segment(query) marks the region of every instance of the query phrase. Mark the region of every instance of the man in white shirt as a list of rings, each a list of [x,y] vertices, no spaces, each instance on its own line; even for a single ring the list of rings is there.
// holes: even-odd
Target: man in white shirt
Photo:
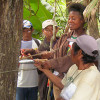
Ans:
[[[33,65],[34,61],[31,59],[23,59],[25,60],[20,60],[19,63],[20,64],[19,67],[18,77],[17,86],[16,96],[16,100],[37,100],[38,86],[38,77],[37,68]],[[28,49],[37,49],[39,45],[40,41],[36,39],[32,38],[32,32],[34,31],[33,26],[31,22],[27,20],[24,20],[23,23],[23,37],[21,43],[21,52],[22,54],[23,50]]]

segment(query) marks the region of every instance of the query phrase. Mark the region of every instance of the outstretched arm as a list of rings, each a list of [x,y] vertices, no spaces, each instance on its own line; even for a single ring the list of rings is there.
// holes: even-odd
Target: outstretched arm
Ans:
[[[61,79],[53,74],[49,69],[42,69],[40,65],[38,64],[34,64],[37,68],[43,72],[44,72],[44,73],[53,83],[54,84],[58,87],[58,88],[63,89],[64,85],[61,83]]]
[[[42,63],[40,64],[44,67],[42,68],[50,69],[54,69],[59,72],[62,73],[66,73],[68,70],[73,64],[71,59],[70,56],[64,56],[62,57],[61,57],[53,59],[47,60],[43,62],[39,61],[38,59],[38,61]]]

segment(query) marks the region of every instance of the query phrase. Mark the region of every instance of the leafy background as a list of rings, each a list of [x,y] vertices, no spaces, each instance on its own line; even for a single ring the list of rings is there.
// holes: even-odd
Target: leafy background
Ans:
[[[40,1],[41,0],[25,0],[24,2],[23,15],[23,19],[26,19],[32,22],[33,25],[35,30],[33,34],[36,38],[39,38],[39,34],[41,33],[42,27],[42,22],[47,19],[52,19],[52,15],[53,16],[51,12],[50,14],[50,10],[49,12],[45,7]]]
[[[44,37],[41,37],[42,29],[42,22],[48,19],[52,19],[53,18],[54,8],[55,10],[54,6],[54,2],[55,0],[24,0],[23,13],[23,19],[26,19],[32,22],[33,25],[35,30],[34,31],[33,36],[36,38],[41,39]],[[56,16],[55,19],[59,27],[59,32],[57,34],[59,37],[63,32],[64,34],[65,27],[67,23],[68,17],[68,13],[66,5],[66,0],[56,0]],[[98,27],[100,31],[100,16],[98,18],[98,25],[99,27]],[[71,3],[71,0],[67,0],[70,1]]]
[[[40,0],[42,1],[38,0],[24,0],[23,13],[23,19],[26,19],[32,22],[33,25],[35,30],[34,29],[33,35],[36,39],[37,38],[41,39],[41,36],[40,36],[42,32],[42,22],[48,19],[52,19],[53,17],[53,13],[55,8],[54,7],[54,0],[48,0],[48,4],[46,1],[47,0]],[[66,11],[66,5],[65,0],[58,0],[56,4],[56,17],[55,19],[59,27],[59,31],[58,35],[61,35],[64,31],[66,24],[67,19],[66,18],[66,14],[67,16]]]

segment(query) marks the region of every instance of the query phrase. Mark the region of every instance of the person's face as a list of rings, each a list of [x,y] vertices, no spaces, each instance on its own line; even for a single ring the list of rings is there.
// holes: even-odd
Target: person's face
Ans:
[[[71,58],[73,63],[75,64],[79,63],[80,59],[81,61],[82,55],[82,51],[80,50],[76,53],[78,54],[74,54],[74,48],[73,50],[74,44],[75,43],[73,43],[71,51]]]
[[[71,58],[73,63],[75,63],[75,59],[76,61],[75,57],[76,58],[74,54],[73,45],[74,45],[73,43],[71,50]]]
[[[27,28],[23,29],[23,39],[24,41],[28,41],[32,39],[32,35],[33,29],[31,30],[30,28]]]
[[[84,23],[84,19],[82,17],[79,12],[75,11],[70,11],[69,16],[68,22],[70,30],[78,30],[79,28],[83,28]]]
[[[53,35],[53,27],[54,26],[51,25],[47,26],[44,30],[43,28],[43,33],[46,38],[51,38]],[[57,28],[55,26],[55,33],[57,33]]]

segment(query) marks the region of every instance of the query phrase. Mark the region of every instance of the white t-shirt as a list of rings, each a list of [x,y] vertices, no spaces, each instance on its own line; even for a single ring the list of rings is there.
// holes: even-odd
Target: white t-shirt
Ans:
[[[65,85],[68,83],[68,78],[72,76],[74,77],[72,78],[75,78],[74,82],[72,82],[71,86],[70,84],[67,90],[65,91],[71,91],[69,92],[68,92],[68,96],[72,96],[67,98],[71,98],[67,100],[100,100],[100,73],[97,69],[96,66],[92,66],[89,68],[82,71],[83,70],[78,70],[77,66],[75,65],[71,66],[71,67],[68,72],[62,80],[62,84]]]
[[[34,87],[38,86],[38,76],[37,69],[34,65],[34,63],[33,65],[34,61],[33,62],[32,64],[32,60],[26,60],[28,61],[23,60],[21,61],[19,61],[19,69],[18,76],[17,87]],[[22,39],[21,44],[21,49],[33,49],[31,48],[36,49],[38,48],[38,46],[35,42],[34,40],[28,41],[23,41]],[[24,63],[21,63],[22,62]]]

